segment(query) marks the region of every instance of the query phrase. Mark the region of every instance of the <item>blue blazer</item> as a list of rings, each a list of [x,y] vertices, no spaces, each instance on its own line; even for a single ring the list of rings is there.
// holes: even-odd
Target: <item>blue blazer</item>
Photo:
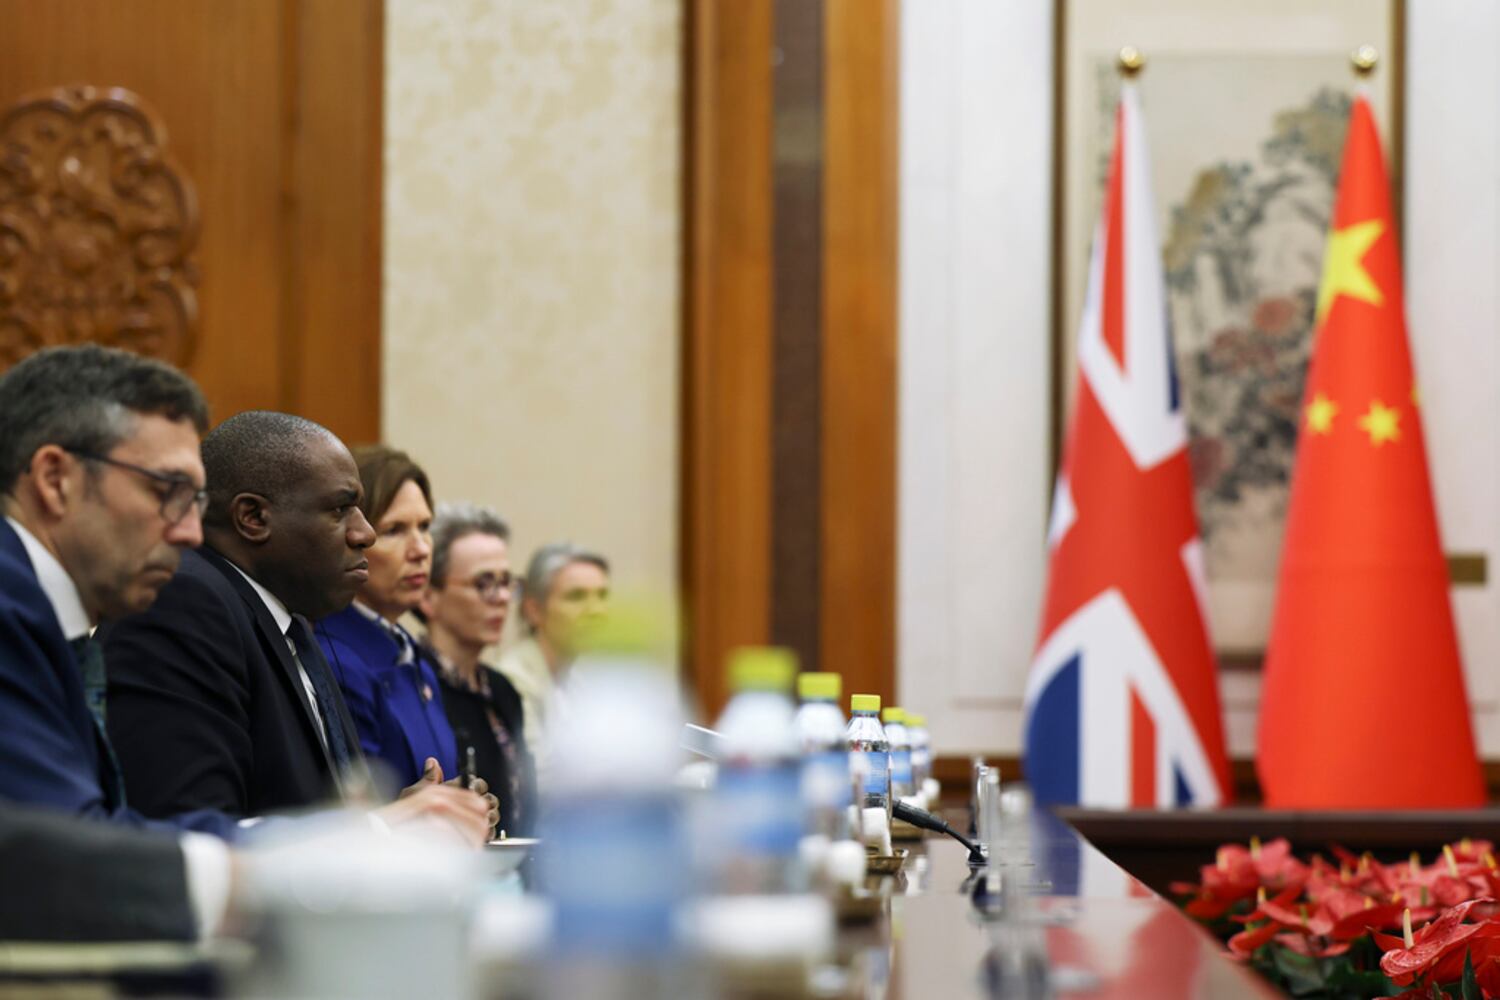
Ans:
[[[383,761],[392,771],[403,788],[419,781],[426,757],[437,758],[446,780],[458,776],[456,741],[442,703],[437,674],[431,661],[418,649],[414,663],[399,667],[400,644],[383,628],[352,606],[315,624],[314,633],[338,681],[366,757]]]
[[[238,830],[235,819],[217,811],[195,811],[156,821],[147,819],[105,790],[118,787],[118,771],[101,731],[88,709],[77,663],[17,532],[0,517],[0,799],[133,826],[202,831],[232,840]]]

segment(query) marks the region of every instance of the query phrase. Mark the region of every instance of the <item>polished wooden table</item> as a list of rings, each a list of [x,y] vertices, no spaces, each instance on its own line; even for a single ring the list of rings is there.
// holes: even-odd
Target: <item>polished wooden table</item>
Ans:
[[[1004,869],[1012,884],[1010,919],[988,917],[970,898],[975,879],[964,848],[946,837],[905,844],[911,853],[903,873],[876,882],[885,898],[873,921],[843,926],[837,938],[837,960],[814,973],[815,997],[963,1000],[969,998],[1047,996],[1063,1000],[1149,1000],[1265,998],[1279,995],[1248,969],[1230,960],[1205,931],[1061,821],[1041,811],[1030,821],[1028,849],[1008,852],[1019,862]],[[475,996],[502,1000],[562,995],[512,967],[476,967]],[[189,975],[204,957],[188,950],[177,963],[179,979],[162,979],[159,987],[178,995],[217,995],[218,983]],[[75,996],[66,983],[54,984],[57,994],[33,978],[42,968],[31,962],[25,996]],[[709,988],[693,995],[738,997],[798,995],[781,989],[717,990]],[[1019,987],[1028,982],[1047,991],[1026,992]],[[9,988],[0,973],[0,997]]]
[[[1041,811],[1033,818],[1030,855],[1035,866],[1015,869],[1029,900],[1032,917],[1023,927],[983,917],[968,896],[972,880],[964,848],[950,839],[930,839],[915,845],[906,871],[896,877],[887,914],[870,926],[844,929],[840,937],[840,958],[849,975],[845,996],[990,998],[1006,962],[1029,944],[1045,953],[1054,997],[1087,1000],[1270,997],[1280,996],[1250,970],[1226,958],[1219,943],[1167,901],[1136,880],[1061,821]]]

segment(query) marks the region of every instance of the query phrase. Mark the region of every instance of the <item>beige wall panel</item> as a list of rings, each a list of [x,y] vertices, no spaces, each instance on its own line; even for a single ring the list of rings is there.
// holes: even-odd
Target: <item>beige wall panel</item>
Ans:
[[[511,522],[518,559],[546,540],[568,539],[599,549],[615,563],[617,585],[675,595],[678,574],[681,4],[673,0],[536,3],[525,0],[387,0],[384,426],[387,439],[426,464],[438,496],[493,503]]]

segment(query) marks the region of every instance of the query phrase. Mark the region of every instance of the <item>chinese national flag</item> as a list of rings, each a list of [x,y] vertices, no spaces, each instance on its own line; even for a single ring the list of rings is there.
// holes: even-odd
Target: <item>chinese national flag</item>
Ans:
[[[1368,102],[1362,95],[1354,102],[1318,298],[1316,337],[1304,395],[1275,610],[1265,665],[1257,764],[1267,806],[1286,808],[1450,807],[1482,805],[1485,791],[1475,749],[1450,603],[1446,565],[1441,549],[1405,323],[1398,245],[1378,136]]]

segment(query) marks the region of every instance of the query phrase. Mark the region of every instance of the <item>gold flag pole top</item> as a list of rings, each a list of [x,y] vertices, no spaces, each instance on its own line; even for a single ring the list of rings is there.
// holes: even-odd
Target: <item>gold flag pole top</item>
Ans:
[[[1375,47],[1367,44],[1359,47],[1351,53],[1351,64],[1357,76],[1362,79],[1367,78],[1373,73],[1378,61],[1378,53]]]
[[[1136,77],[1145,66],[1145,58],[1137,48],[1127,45],[1120,49],[1118,55],[1118,69],[1121,75],[1129,79]]]

